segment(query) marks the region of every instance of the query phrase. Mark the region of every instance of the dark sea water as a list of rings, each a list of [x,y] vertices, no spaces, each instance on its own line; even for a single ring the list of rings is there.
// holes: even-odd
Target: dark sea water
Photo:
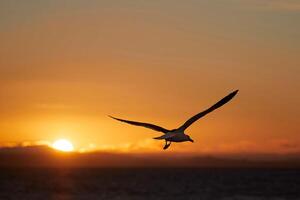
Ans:
[[[249,200],[272,199],[280,200],[283,199],[300,199],[300,170],[260,169],[163,169],[151,168],[143,169],[67,169],[51,169],[41,168],[37,169],[29,168],[21,168],[17,169],[1,169],[0,178],[0,200],[33,200],[37,199],[46,200],[81,200],[104,199],[112,200],[121,199],[127,200],[144,199],[153,199],[157,200],[162,199],[184,200],[195,199],[234,199]]]

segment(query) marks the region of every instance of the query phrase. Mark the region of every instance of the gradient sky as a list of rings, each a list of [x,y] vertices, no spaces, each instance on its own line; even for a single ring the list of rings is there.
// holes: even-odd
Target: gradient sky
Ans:
[[[300,1],[284,0],[205,0],[201,1],[191,0],[184,1],[174,0],[152,1],[131,0],[105,1],[54,0],[34,1],[2,0],[0,5],[0,142],[2,146],[23,142],[30,144],[43,141],[50,142],[60,138],[66,138],[72,141],[78,150],[93,150],[160,151],[164,143],[150,139],[161,134],[146,129],[127,125],[110,119],[106,115],[113,115],[122,118],[150,122],[169,128],[177,127],[192,115],[206,108],[235,89],[240,89],[239,95],[228,104],[195,123],[186,131],[197,142],[172,145],[171,151],[206,153],[237,153],[241,152],[272,153],[300,152],[300,25]]]

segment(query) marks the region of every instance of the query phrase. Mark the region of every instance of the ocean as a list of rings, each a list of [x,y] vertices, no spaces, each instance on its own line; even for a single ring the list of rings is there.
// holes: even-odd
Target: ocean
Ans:
[[[2,168],[0,172],[0,199],[3,200],[89,200],[105,199],[112,200],[144,200],[153,199],[158,200],[162,199],[183,200],[219,199],[228,200],[265,200],[300,199],[300,170],[294,169],[247,169],[195,168],[93,168]]]

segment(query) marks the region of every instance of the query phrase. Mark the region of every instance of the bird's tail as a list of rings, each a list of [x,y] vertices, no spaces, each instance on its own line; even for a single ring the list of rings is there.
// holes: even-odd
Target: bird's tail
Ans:
[[[166,139],[166,135],[162,135],[162,136],[152,138],[154,139],[161,140]]]

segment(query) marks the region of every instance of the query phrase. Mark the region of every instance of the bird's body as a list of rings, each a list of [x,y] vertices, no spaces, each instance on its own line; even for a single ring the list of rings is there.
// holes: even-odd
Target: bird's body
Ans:
[[[174,129],[176,130],[168,132],[161,136],[153,138],[154,139],[161,140],[163,139],[167,141],[174,142],[181,142],[190,141],[189,136],[185,134],[182,131]]]
[[[183,133],[176,133],[174,136],[173,133],[169,133],[173,135],[173,136],[166,139],[166,141],[175,142],[183,142],[190,141],[188,135],[187,135]]]
[[[225,97],[209,108],[195,115],[186,121],[183,125],[176,129],[170,130],[161,127],[153,124],[141,122],[126,120],[117,118],[110,116],[112,118],[116,120],[137,126],[142,126],[146,128],[149,128],[156,131],[164,133],[165,134],[158,137],[153,138],[155,139],[160,140],[165,140],[165,145],[163,149],[167,149],[171,144],[171,142],[185,142],[187,141],[194,142],[190,137],[189,135],[185,134],[185,130],[192,124],[199,119],[207,114],[220,107],[229,101],[237,94],[238,90],[236,90]]]

